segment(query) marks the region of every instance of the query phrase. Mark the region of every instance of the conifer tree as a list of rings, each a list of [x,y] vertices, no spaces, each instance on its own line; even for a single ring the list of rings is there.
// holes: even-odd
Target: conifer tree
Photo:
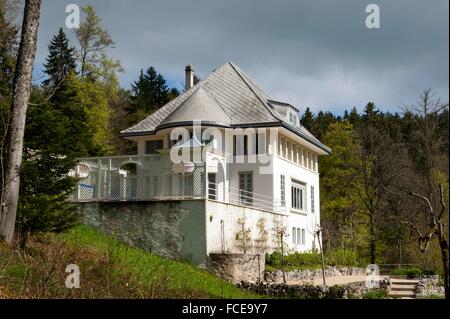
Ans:
[[[44,64],[45,72],[49,77],[48,79],[44,81],[45,86],[51,84],[54,88],[60,85],[62,80],[66,77],[69,72],[75,70],[76,66],[75,53],[75,48],[69,46],[69,41],[66,36],[62,28],[60,28],[58,34],[54,36],[50,43],[48,47],[49,51],[49,55],[46,59],[46,64]]]

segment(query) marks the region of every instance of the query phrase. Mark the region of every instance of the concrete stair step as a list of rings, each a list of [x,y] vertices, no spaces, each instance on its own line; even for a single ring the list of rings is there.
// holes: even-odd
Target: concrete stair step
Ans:
[[[418,280],[414,280],[398,279],[391,279],[391,286],[396,285],[407,286],[405,285],[412,286],[416,286],[419,282]]]
[[[393,291],[391,290],[389,294],[390,297],[397,298],[401,298],[405,297],[414,298],[415,296],[415,292],[413,291]]]
[[[391,290],[396,291],[414,291],[416,290],[416,286],[414,285],[407,285],[391,284]]]

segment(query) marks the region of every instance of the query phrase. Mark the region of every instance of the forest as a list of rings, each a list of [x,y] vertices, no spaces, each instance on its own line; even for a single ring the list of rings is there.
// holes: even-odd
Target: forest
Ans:
[[[386,264],[415,264],[444,273],[448,288],[449,110],[448,102],[435,95],[432,88],[424,88],[413,105],[404,105],[395,113],[381,111],[369,95],[366,105],[350,106],[344,114],[337,115],[327,111],[313,112],[307,107],[301,115],[301,124],[332,150],[332,154],[319,159],[322,236],[324,251],[350,250],[369,263]],[[81,156],[100,156],[136,153],[134,145],[119,137],[119,132],[143,119],[181,93],[177,88],[169,87],[163,75],[158,72],[156,66],[144,65],[129,89],[119,86],[118,75],[124,71],[120,61],[108,56],[115,44],[93,7],[89,5],[83,8],[85,18],[74,32],[72,43],[61,27],[48,45],[48,56],[43,66],[44,74],[38,79],[33,79],[26,117],[19,197],[15,224],[18,241],[23,248],[31,234],[41,232],[61,232],[71,227],[77,220],[76,212],[67,200],[76,185],[76,179],[67,174]],[[8,140],[17,56],[19,52],[20,29],[6,0],[0,0],[0,196],[3,204],[4,189],[8,182],[5,176],[9,146]]]

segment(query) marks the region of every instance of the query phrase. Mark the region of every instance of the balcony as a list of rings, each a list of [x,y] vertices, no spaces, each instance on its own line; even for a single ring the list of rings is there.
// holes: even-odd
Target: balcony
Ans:
[[[124,201],[146,201],[205,199],[267,211],[280,211],[285,209],[269,196],[232,188],[227,186],[224,180],[208,181],[207,167],[206,162],[173,164],[168,154],[153,154],[151,155],[139,155],[85,158],[80,158],[77,166],[69,173],[79,179],[76,188],[70,199],[73,202]]]

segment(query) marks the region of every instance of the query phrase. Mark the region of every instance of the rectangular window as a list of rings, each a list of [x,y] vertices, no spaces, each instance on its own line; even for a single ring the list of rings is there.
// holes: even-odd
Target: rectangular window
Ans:
[[[244,204],[252,204],[253,202],[253,173],[251,172],[240,172],[239,175],[239,190],[240,202]]]
[[[305,149],[303,149],[303,167],[307,167],[307,153]]]
[[[296,244],[299,244],[297,245],[301,244],[301,232],[300,228],[298,228],[296,229],[297,233],[296,237],[297,241]]]
[[[216,174],[214,173],[208,173],[208,198],[212,200],[216,200],[217,198],[217,193],[216,178]]]
[[[280,177],[280,188],[281,206],[284,207],[285,205],[285,177],[286,176],[282,175]]]
[[[291,207],[296,210],[300,210],[304,211],[306,210],[305,203],[306,188],[304,184],[302,184],[292,181],[291,192]]]
[[[294,245],[297,244],[296,228],[294,226],[292,229],[292,242]]]
[[[315,197],[314,190],[314,186],[311,186],[311,213],[315,213],[315,200],[314,195]]]
[[[305,240],[305,229],[302,229],[301,232],[301,245],[305,245],[306,241]]]
[[[163,149],[163,140],[154,140],[150,141],[146,141],[145,148],[145,154],[157,154],[157,150]]]

